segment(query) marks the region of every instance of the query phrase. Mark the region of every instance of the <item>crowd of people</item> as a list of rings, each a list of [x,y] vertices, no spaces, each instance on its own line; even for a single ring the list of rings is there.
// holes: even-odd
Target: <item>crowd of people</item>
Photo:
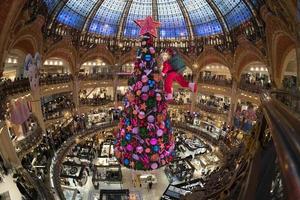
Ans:
[[[99,106],[107,104],[111,102],[112,102],[112,97],[111,95],[107,95],[107,93],[106,89],[102,89],[98,92],[95,92],[93,93],[88,96],[87,95],[88,92],[85,90],[81,91],[80,96],[79,94],[80,100],[80,104],[84,105],[95,106]]]
[[[238,174],[242,173],[244,169],[242,164],[244,163],[242,159],[241,159],[243,154],[245,150],[245,148],[244,144],[241,144],[241,145],[237,147],[232,149],[228,152],[223,164],[221,167],[217,167],[215,170],[211,171],[204,177],[201,180],[203,187],[199,187],[195,189],[194,189],[193,193],[197,195],[197,197],[201,198],[218,199],[219,199],[217,195],[219,195],[218,191],[222,190],[225,186],[229,184],[233,177],[234,176],[238,173]]]
[[[68,109],[72,110],[75,106],[72,100],[70,99],[72,98],[70,94],[63,94],[61,95],[57,95],[53,96],[52,100],[51,100],[42,104],[42,110],[44,117],[45,120],[55,119],[63,116],[63,110],[64,112],[67,108]]]
[[[204,75],[206,76],[201,76],[199,79],[199,83],[203,83],[212,84],[223,86],[231,86],[232,82],[232,80],[225,77],[227,76],[225,76],[209,75]]]
[[[197,106],[202,110],[209,112],[223,114],[228,112],[230,108],[230,103],[229,101],[225,101],[224,98],[221,98],[211,95],[210,94],[209,98],[203,98],[199,99]]]
[[[87,81],[88,80],[100,81],[103,80],[113,80],[114,78],[114,77],[113,73],[95,73],[91,74],[85,73],[87,74],[79,74],[79,80]]]
[[[240,130],[245,131],[243,132],[250,133],[252,130],[253,126],[256,122],[257,118],[257,114],[255,110],[253,105],[250,102],[247,109],[242,109],[242,105],[238,105],[234,116],[234,128]]]
[[[264,91],[264,90],[268,90],[271,89],[271,84],[267,75],[258,76],[251,74],[243,74],[240,81],[240,89],[251,92],[256,93],[260,93]]]
[[[13,95],[18,93],[22,93],[30,91],[30,87],[28,78],[16,78],[13,80],[2,78],[0,78],[0,94],[1,92],[0,99],[0,120],[4,120],[7,112],[7,96]]]
[[[40,84],[41,86],[46,85],[58,84],[65,83],[72,81],[72,75],[68,74],[42,74],[40,77]]]

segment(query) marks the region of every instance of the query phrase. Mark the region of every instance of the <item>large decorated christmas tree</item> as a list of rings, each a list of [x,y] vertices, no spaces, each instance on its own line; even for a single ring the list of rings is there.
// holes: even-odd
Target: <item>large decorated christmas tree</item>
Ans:
[[[165,99],[163,90],[162,77],[155,58],[156,52],[153,43],[153,37],[156,37],[156,30],[159,25],[158,22],[153,21],[151,17],[148,17],[144,20],[137,20],[136,22],[141,28],[141,46],[138,50],[133,74],[128,81],[129,88],[124,99],[124,109],[116,135],[116,139],[114,145],[114,153],[119,162],[126,167],[138,170],[153,170],[158,168],[171,162],[174,154],[174,148],[175,144],[170,121],[167,111],[167,105]]]

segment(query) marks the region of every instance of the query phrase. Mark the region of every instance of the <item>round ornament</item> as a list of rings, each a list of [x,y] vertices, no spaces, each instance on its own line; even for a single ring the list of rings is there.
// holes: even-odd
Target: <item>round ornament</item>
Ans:
[[[139,156],[137,154],[133,154],[132,157],[134,160],[139,160]]]
[[[124,159],[124,165],[129,165],[130,161],[128,159]]]
[[[144,93],[141,95],[141,99],[144,101],[147,101],[148,99],[148,94]]]
[[[160,157],[159,158],[159,154],[154,154],[152,155],[150,160],[153,162],[158,161]]]
[[[161,101],[162,99],[161,94],[157,93],[156,95],[156,99],[157,101]]]
[[[155,118],[153,115],[149,115],[147,118],[147,120],[149,123],[153,123],[155,119]]]
[[[155,54],[155,48],[151,47],[150,46],[149,50],[151,54]]]
[[[132,133],[137,134],[139,129],[137,128],[139,127],[135,127],[132,129]]]
[[[142,91],[143,93],[147,93],[149,90],[149,86],[147,85],[142,87]]]
[[[129,143],[126,147],[126,148],[128,151],[132,151],[133,149],[132,145],[130,144]]]
[[[159,146],[155,145],[154,147],[153,145],[153,150],[154,152],[158,152],[159,150]]]
[[[146,153],[150,153],[151,151],[151,149],[150,148],[146,148],[145,151]]]
[[[145,117],[145,113],[144,112],[140,112],[138,115],[139,119],[144,119]]]
[[[142,78],[142,82],[145,83],[148,81],[148,77],[145,75],[143,75]]]
[[[144,150],[142,146],[138,146],[137,148],[136,146],[136,152],[141,154],[143,151]]]
[[[150,141],[151,146],[152,145],[156,145],[157,143],[157,139],[156,138],[152,138]]]
[[[126,139],[126,140],[130,141],[132,137],[132,135],[128,133],[127,133],[125,137]]]
[[[159,129],[157,131],[157,136],[160,137],[163,135],[163,130]]]
[[[158,164],[155,162],[156,163],[152,163],[151,166],[151,167],[153,170],[158,168]]]
[[[141,90],[137,90],[136,93],[137,96],[140,96],[141,94]]]

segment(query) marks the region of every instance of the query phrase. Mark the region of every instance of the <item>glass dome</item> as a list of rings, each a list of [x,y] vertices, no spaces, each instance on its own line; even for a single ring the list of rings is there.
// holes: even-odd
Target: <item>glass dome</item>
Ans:
[[[253,17],[258,4],[257,0],[64,0],[44,0],[51,17],[60,23],[82,31],[98,34],[102,36],[115,36],[129,38],[134,38],[138,37],[139,29],[133,20],[145,18],[150,15],[162,23],[159,31],[159,37],[163,39],[176,38],[180,38],[203,37],[218,34],[228,33],[233,29],[248,21]]]

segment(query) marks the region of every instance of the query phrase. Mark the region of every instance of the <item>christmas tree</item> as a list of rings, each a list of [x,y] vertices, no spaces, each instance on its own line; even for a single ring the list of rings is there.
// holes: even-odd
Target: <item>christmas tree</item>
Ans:
[[[128,81],[129,88],[124,99],[124,109],[116,135],[116,139],[114,145],[114,152],[116,157],[122,165],[132,169],[141,170],[153,170],[158,168],[171,162],[174,155],[174,148],[175,144],[171,126],[171,122],[168,116],[166,103],[163,91],[162,77],[155,58],[156,53],[153,44],[153,37],[156,37],[156,28],[160,25],[149,17],[144,20],[137,20],[136,22],[141,28],[141,46],[137,52],[137,57],[134,68],[134,72]]]

